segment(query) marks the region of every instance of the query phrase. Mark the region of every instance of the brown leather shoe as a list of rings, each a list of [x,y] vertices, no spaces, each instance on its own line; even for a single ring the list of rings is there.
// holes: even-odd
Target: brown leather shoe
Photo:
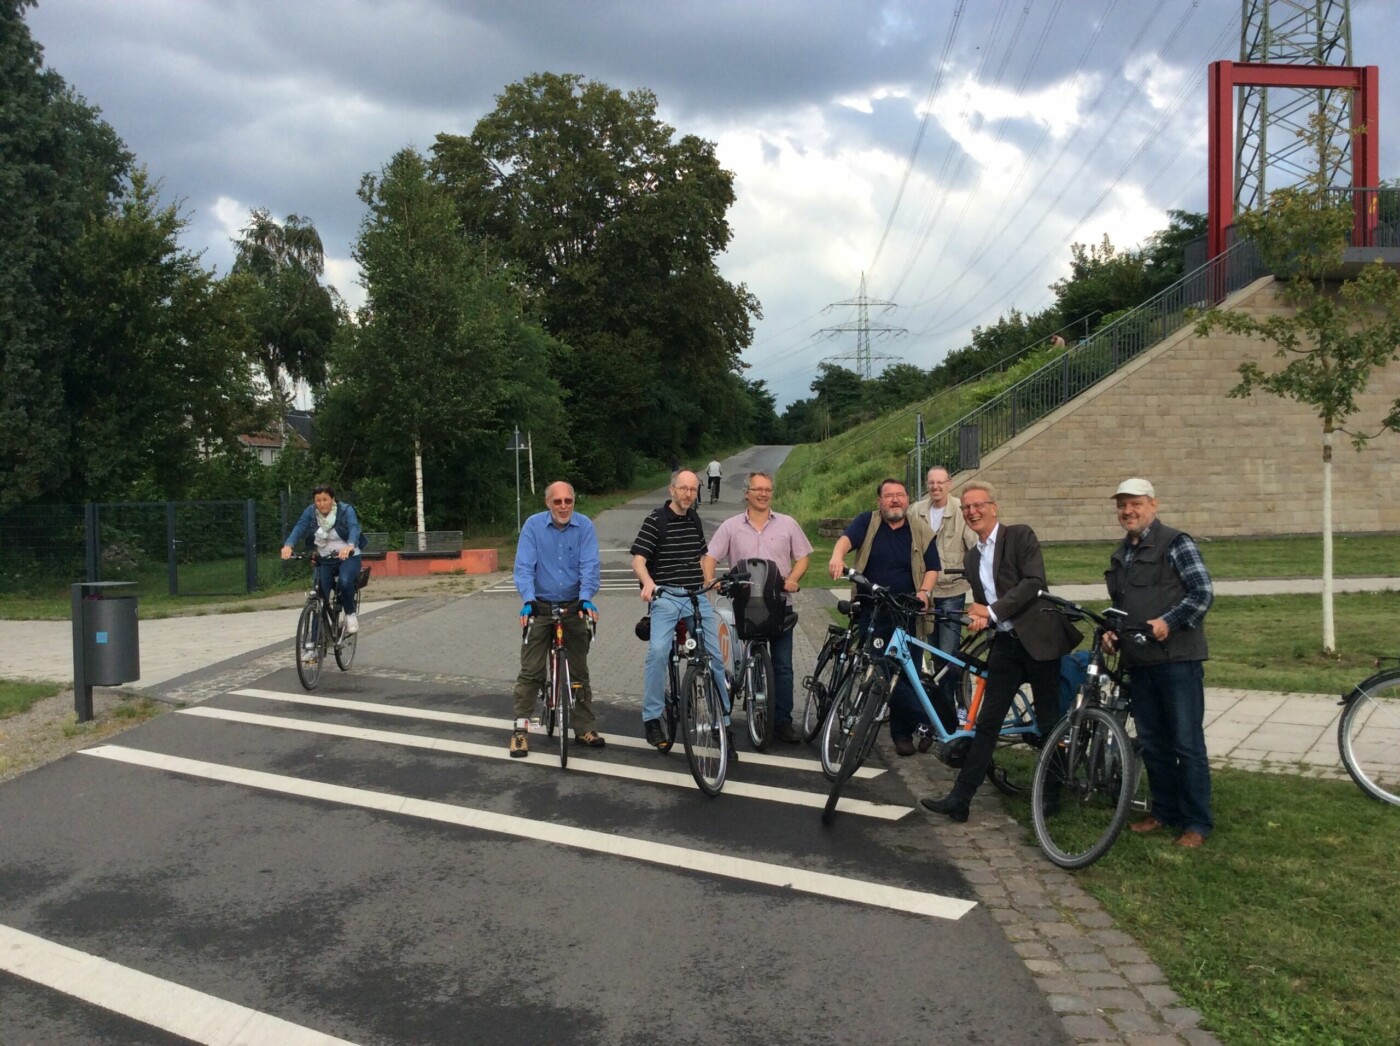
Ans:
[[[1165,823],[1153,815],[1149,815],[1138,822],[1132,823],[1129,827],[1132,832],[1142,834],[1149,833],[1165,827]]]
[[[1174,841],[1174,845],[1187,848],[1198,848],[1204,845],[1207,838],[1200,833],[1193,830],[1189,830],[1184,832]]]
[[[908,757],[915,755],[915,747],[914,742],[910,739],[896,739],[893,743],[897,754],[902,757]]]

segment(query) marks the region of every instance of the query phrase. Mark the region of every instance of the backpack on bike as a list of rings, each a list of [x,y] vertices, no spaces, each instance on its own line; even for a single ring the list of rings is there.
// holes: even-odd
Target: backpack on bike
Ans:
[[[732,599],[737,634],[742,640],[778,638],[785,629],[787,606],[784,594],[784,580],[773,560],[750,558],[740,564],[736,573],[747,575],[747,583],[733,586]]]

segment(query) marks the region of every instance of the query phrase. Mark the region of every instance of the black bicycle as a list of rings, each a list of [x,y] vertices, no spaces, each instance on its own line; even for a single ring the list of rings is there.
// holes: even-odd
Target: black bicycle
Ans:
[[[848,619],[845,625],[828,624],[826,638],[816,660],[812,672],[803,679],[806,698],[801,719],[801,731],[804,742],[810,743],[820,735],[834,701],[853,677],[854,651],[862,633],[858,623],[863,606],[858,598],[851,600],[839,600],[837,606],[838,612]]]
[[[677,619],[668,661],[662,720],[663,741],[657,748],[664,753],[672,748],[679,725],[690,771],[700,790],[710,796],[717,796],[723,788],[730,759],[730,738],[723,719],[727,714],[716,688],[711,669],[711,654],[705,645],[704,628],[689,629],[687,616]],[[669,591],[683,593],[691,602],[690,620],[700,623],[700,600],[706,592],[720,583],[718,579],[708,585],[690,587],[668,586]]]
[[[1050,861],[1066,869],[1084,868],[1104,856],[1117,839],[1133,807],[1142,776],[1141,759],[1127,725],[1130,712],[1129,692],[1116,655],[1104,652],[1103,639],[1108,631],[1117,634],[1118,644],[1151,642],[1151,630],[1143,623],[1129,622],[1126,612],[1112,607],[1100,614],[1043,591],[1038,594],[1071,621],[1089,620],[1095,625],[1084,678],[1066,715],[1057,722],[1040,750],[1032,785],[1032,822],[1037,840]]]
[[[295,655],[298,677],[305,690],[311,691],[318,685],[327,655],[333,650],[336,663],[341,671],[348,671],[353,663],[357,647],[358,633],[345,633],[338,590],[333,584],[329,593],[321,592],[318,555],[293,554],[289,559],[310,560],[312,567],[312,585],[298,620],[295,637]],[[372,570],[364,566],[356,580],[356,590],[365,588]]]
[[[1400,658],[1382,657],[1376,659],[1377,672],[1342,695],[1340,704],[1345,705],[1338,724],[1338,743],[1342,761],[1349,775],[1365,794],[1379,801],[1400,806]],[[1382,668],[1387,661],[1396,662],[1396,667]]]

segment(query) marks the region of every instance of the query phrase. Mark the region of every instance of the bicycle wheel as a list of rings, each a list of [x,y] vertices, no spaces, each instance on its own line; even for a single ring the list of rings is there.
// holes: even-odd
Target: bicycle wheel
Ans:
[[[759,751],[765,751],[772,743],[775,725],[773,704],[776,698],[775,673],[770,652],[765,642],[752,647],[751,658],[747,667],[745,688],[748,702],[748,733],[754,748]]]
[[[316,687],[320,678],[325,651],[325,632],[319,606],[309,601],[302,611],[298,621],[295,640],[295,653],[297,673],[302,686],[309,691]]]
[[[555,688],[555,695],[552,702],[551,719],[552,724],[557,720],[561,768],[567,767],[570,741],[572,686],[567,660],[561,652],[559,656],[559,667],[556,671],[554,680]]]
[[[829,712],[823,726],[820,750],[822,770],[828,780],[834,780],[839,770],[846,742],[859,711],[856,701],[857,666],[848,662],[836,687]]]
[[[1400,764],[1396,761],[1400,748],[1400,672],[1391,671],[1372,676],[1357,686],[1341,715],[1338,727],[1338,742],[1342,761],[1349,775],[1366,794],[1379,801],[1400,806]]]
[[[353,663],[357,647],[358,632],[341,637],[334,647],[335,659],[340,671],[348,671]]]
[[[820,734],[830,705],[830,699],[840,667],[836,638],[829,636],[826,643],[820,651],[812,673],[803,680],[806,694],[800,727],[803,741],[808,744]]]
[[[1080,714],[1076,725],[1072,716],[1063,717],[1052,730],[1037,760],[1032,789],[1032,821],[1039,845],[1053,863],[1067,869],[1083,868],[1101,858],[1110,849],[1127,820],[1138,772],[1131,744],[1119,721],[1101,708],[1086,708]]]
[[[859,687],[856,701],[860,710],[850,730],[849,739],[843,747],[841,762],[832,784],[822,817],[823,824],[830,823],[845,783],[864,762],[873,748],[882,720],[880,714],[887,702],[889,691],[889,679],[883,670],[876,668],[866,674]]]
[[[551,647],[548,655],[546,685],[543,693],[544,705],[541,713],[547,736],[553,738],[555,734],[557,723],[560,692],[559,687],[561,663],[563,659],[560,652]]]
[[[698,786],[706,795],[715,796],[721,791],[727,774],[728,742],[718,698],[708,671],[695,663],[687,667],[681,686],[682,736],[689,767]]]

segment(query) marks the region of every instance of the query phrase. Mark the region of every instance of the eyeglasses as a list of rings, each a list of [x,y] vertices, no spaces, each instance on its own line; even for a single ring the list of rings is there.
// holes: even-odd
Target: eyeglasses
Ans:
[[[962,503],[961,508],[964,513],[972,511],[984,510],[989,505],[995,505],[994,501],[985,501],[977,503]]]
[[[575,503],[575,498],[557,498],[555,499],[551,499],[550,503],[554,505],[564,506],[565,505],[571,505]]]
[[[672,488],[679,493],[698,493],[698,486],[677,486]]]
[[[773,488],[753,488],[752,487],[748,488],[748,493],[761,494],[766,494],[770,495],[773,494]]]

